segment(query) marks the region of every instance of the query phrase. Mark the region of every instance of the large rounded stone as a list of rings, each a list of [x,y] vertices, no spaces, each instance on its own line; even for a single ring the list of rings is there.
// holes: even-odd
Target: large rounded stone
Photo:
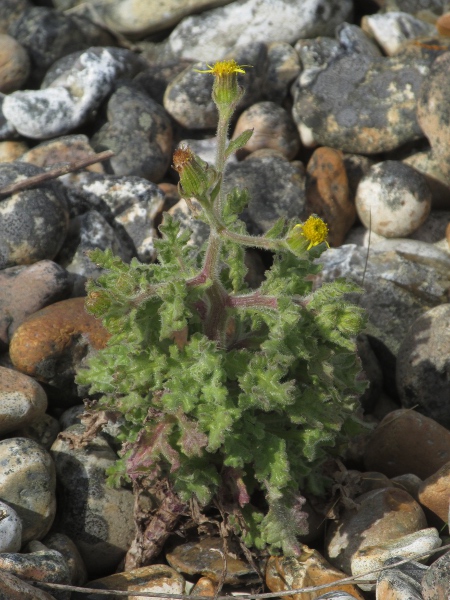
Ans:
[[[86,445],[75,445],[68,439],[67,434],[74,436],[81,435],[86,429],[81,425],[74,425],[56,440],[51,449],[55,462],[59,486],[58,518],[56,531],[65,534],[74,541],[85,563],[90,576],[104,576],[114,570],[127,551],[135,534],[134,511],[134,497],[131,490],[122,488],[116,489],[107,485],[105,471],[115,463],[117,456],[102,436],[96,436]]]
[[[24,427],[32,423],[44,415],[47,407],[47,399],[46,394],[42,387],[33,379],[14,370],[0,367],[0,435],[16,430],[21,427]]]
[[[66,200],[60,188],[50,181],[37,187],[20,191],[4,198],[0,198],[0,269],[21,264],[30,264],[45,259],[53,259],[59,250],[65,238],[68,226],[68,209]],[[44,170],[34,166],[23,163],[16,163],[0,164],[0,187],[14,183],[25,178],[41,174]]]
[[[42,538],[49,530],[54,519],[56,510],[55,487],[55,468],[50,455],[42,446],[33,440],[22,438],[10,438],[0,442],[0,499],[12,506],[22,521],[22,542],[25,543],[32,540]]]
[[[20,371],[58,388],[71,390],[75,394],[74,379],[75,372],[81,361],[91,348],[95,350],[104,347],[108,339],[109,335],[98,320],[87,314],[84,308],[84,298],[80,297],[58,302],[38,311],[25,320],[16,331],[11,341],[10,348],[10,356],[15,367]]]

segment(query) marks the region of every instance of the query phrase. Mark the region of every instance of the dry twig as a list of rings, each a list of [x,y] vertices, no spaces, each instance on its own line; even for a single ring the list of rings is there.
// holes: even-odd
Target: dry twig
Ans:
[[[49,180],[54,179],[71,172],[79,170],[91,165],[111,158],[115,153],[109,150],[88,157],[75,162],[66,164],[47,171],[7,185],[1,188],[0,189],[0,196],[8,195],[26,189],[39,185]]]

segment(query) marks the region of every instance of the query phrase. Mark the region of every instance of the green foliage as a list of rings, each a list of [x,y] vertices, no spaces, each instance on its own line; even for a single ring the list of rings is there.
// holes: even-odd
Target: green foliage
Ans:
[[[195,497],[201,506],[207,506],[214,497],[228,500],[230,524],[247,545],[290,553],[298,551],[296,535],[307,531],[300,492],[323,493],[327,482],[320,465],[345,441],[348,432],[355,428],[358,396],[366,387],[358,378],[360,367],[354,340],[364,323],[363,311],[346,300],[346,295],[357,290],[346,281],[332,282],[313,292],[311,278],[321,269],[314,260],[325,249],[325,243],[294,254],[286,242],[293,227],[281,218],[264,237],[251,237],[238,217],[249,200],[246,190],[233,190],[224,198],[221,189],[224,162],[215,166],[217,175],[209,190],[198,195],[202,210],[199,217],[210,225],[211,235],[206,247],[196,255],[187,244],[190,235],[167,213],[160,228],[161,239],[156,242],[157,264],[125,263],[108,252],[93,251],[90,258],[106,271],[88,286],[87,311],[101,319],[111,336],[107,346],[90,358],[88,365],[78,372],[77,383],[90,386],[90,393],[98,397],[96,409],[117,411],[122,417],[118,440],[124,443],[121,460],[108,472],[113,483],[144,477],[149,485],[168,477],[183,502]],[[259,290],[250,290],[245,280],[245,247],[262,247],[272,251],[275,258]],[[248,142],[249,132],[229,144],[219,130],[224,156]]]

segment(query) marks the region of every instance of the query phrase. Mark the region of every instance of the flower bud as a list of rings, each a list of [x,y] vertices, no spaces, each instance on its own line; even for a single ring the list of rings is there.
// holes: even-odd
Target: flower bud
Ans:
[[[215,174],[214,169],[210,168],[207,163],[194,154],[188,146],[182,146],[174,152],[173,159],[173,167],[179,174],[182,191],[187,197],[193,197],[200,199],[207,191],[214,181]]]
[[[235,60],[224,60],[216,63],[212,66],[208,65],[209,70],[197,70],[197,72],[204,73],[210,73],[215,76],[212,97],[219,110],[222,108],[234,108],[242,97],[244,92],[242,88],[238,85],[237,78],[237,73],[246,73],[242,67],[248,65],[238,65]]]

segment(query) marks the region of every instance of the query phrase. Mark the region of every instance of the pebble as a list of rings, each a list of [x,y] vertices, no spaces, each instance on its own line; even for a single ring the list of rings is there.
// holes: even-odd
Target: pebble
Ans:
[[[246,159],[240,162],[228,164],[226,169],[225,188],[226,192],[231,191],[234,187],[247,188],[250,198],[249,204],[244,211],[243,216],[251,233],[259,233],[267,231],[280,217],[301,219],[305,204],[305,179],[303,171],[293,163],[288,162],[282,154],[278,153],[267,154],[258,156],[258,152],[249,155]]]
[[[383,355],[390,351],[394,358],[411,324],[424,312],[433,306],[448,302],[448,291],[450,287],[450,255],[428,243],[405,239],[386,239],[367,250],[352,244],[347,244],[337,248],[331,248],[320,257],[320,262],[323,266],[322,272],[316,277],[315,285],[341,277],[345,277],[364,287],[364,293],[354,298],[356,302],[367,310],[368,321],[365,332],[378,340],[384,346]],[[395,358],[388,361],[392,367],[395,363]]]
[[[164,202],[164,195],[157,185],[142,178],[136,177],[122,177],[110,175],[101,175],[94,173],[82,172],[78,174],[68,175],[62,178],[66,190],[72,218],[92,209],[97,211],[110,223],[119,239],[123,249],[127,249],[142,262],[151,262],[155,257],[154,239],[157,235],[155,224],[156,217],[160,215]]]
[[[68,225],[68,210],[66,200],[60,188],[52,182],[47,182],[33,188],[20,191],[8,196],[0,202],[0,269],[22,264],[30,264],[45,259],[53,259],[59,250],[64,240]],[[17,182],[25,177],[29,177],[44,173],[43,169],[23,163],[16,162],[0,164],[0,187]]]
[[[450,588],[450,552],[447,551],[445,554],[432,563],[429,569],[422,579],[422,592],[423,600],[446,600],[448,597],[448,592]]]
[[[28,146],[25,142],[19,141],[0,141],[0,163],[6,163],[13,162],[24,154],[28,150]]]
[[[268,100],[281,105],[288,95],[290,86],[299,74],[301,69],[299,56],[295,49],[289,44],[285,42],[272,42],[267,45],[267,62],[264,85],[264,95]]]
[[[436,26],[423,20],[417,18],[407,13],[391,11],[386,13],[370,15],[363,17],[361,26],[364,31],[374,38],[387,56],[392,56],[398,53],[406,41],[413,40],[421,37],[437,35],[437,31]]]
[[[91,143],[95,151],[112,150],[116,153],[108,162],[114,174],[121,176],[135,176],[144,178],[157,183],[162,179],[168,168],[172,157],[172,129],[169,117],[163,107],[136,86],[130,85],[122,85],[116,89],[109,99],[106,108],[108,120],[92,138]]]
[[[391,547],[392,543],[410,534],[415,534],[427,527],[426,518],[420,506],[406,491],[393,488],[383,488],[373,490],[355,498],[356,508],[349,508],[344,511],[337,522],[333,523],[328,530],[325,542],[326,555],[331,564],[348,574],[352,574],[352,560],[366,549],[375,546],[384,546]]]
[[[448,177],[450,173],[450,154],[446,140],[449,133],[449,112],[447,97],[444,90],[449,80],[449,76],[450,54],[447,52],[437,58],[434,62],[427,77],[422,86],[417,101],[417,118],[423,132],[428,139],[435,158],[443,174]]]
[[[0,270],[0,350],[6,350],[12,336],[19,325],[30,315],[50,304],[66,298],[70,295],[72,287],[69,276],[65,269],[58,264],[50,260],[41,260],[29,266],[15,266]]]
[[[0,475],[0,491],[1,500],[12,506],[22,521],[22,543],[41,538],[49,531],[55,517],[56,511],[55,484],[55,468],[49,453],[38,443],[33,440],[15,437],[0,441],[0,461],[2,468]]]
[[[135,592],[152,592],[160,594],[184,594],[186,582],[179,573],[169,566],[161,564],[156,564],[142,567],[125,572],[121,572],[99,579],[93,580],[88,582],[87,587],[103,590],[113,590]],[[72,597],[73,600],[103,600],[104,596],[94,593],[86,595],[85,593],[75,593]],[[143,596],[137,596],[137,598],[143,598]]]
[[[220,581],[223,573],[223,544],[220,538],[212,537],[208,537],[196,542],[190,542],[178,545],[172,550],[166,553],[166,559],[170,566],[179,572],[189,575],[200,575],[210,577],[214,582]],[[258,581],[258,575],[247,562],[236,556],[236,548],[230,546],[231,553],[227,555],[227,559],[226,563],[227,567],[224,583],[236,585]]]
[[[6,97],[3,102],[2,111],[4,116],[15,128],[20,134],[33,139],[45,139],[68,133],[86,121],[110,92],[115,78],[122,71],[122,66],[112,53],[105,48],[92,48],[79,55],[73,66],[54,80],[46,88],[35,90],[16,91]]]
[[[422,480],[418,476],[411,473],[404,473],[406,474],[391,477],[390,481],[402,489],[406,491],[418,502],[418,496],[419,490],[422,484]]]
[[[303,144],[309,147],[320,145],[330,146],[351,153],[373,154],[393,150],[408,142],[418,139],[424,135],[416,119],[416,106],[420,88],[429,68],[427,60],[418,58],[414,63],[401,58],[375,57],[366,53],[349,52],[341,45],[338,54],[322,67],[309,69],[301,73],[292,88],[293,100],[293,113]]]
[[[346,574],[330,565],[320,554],[317,550],[311,549],[303,544],[301,551],[301,555],[297,557],[279,557],[271,556],[267,563],[265,575],[265,583],[272,593],[292,589],[299,589],[311,586],[318,586],[335,582],[337,584],[324,590],[329,594],[339,592],[348,593],[352,599],[363,600],[363,596],[354,585],[340,585],[339,580],[345,578]],[[292,600],[314,600],[320,592],[306,592],[291,595]]]
[[[3,570],[0,580],[0,593],[5,599],[12,600],[56,600],[54,596],[25,582],[11,574]]]
[[[72,585],[79,586],[84,585],[87,580],[87,572],[86,567],[76,546],[70,538],[64,534],[60,533],[54,533],[50,532],[42,541],[45,546],[51,550],[59,552],[64,558],[68,567],[70,575],[70,581]]]
[[[292,43],[303,37],[310,37],[332,34],[336,26],[349,18],[353,4],[348,0],[305,0],[300,11],[295,0],[273,0],[270,13],[270,19],[267,19],[267,7],[264,0],[240,0],[218,8],[185,18],[172,32],[167,41],[168,48],[174,57],[209,62],[221,59],[235,48],[255,41]]]
[[[250,139],[242,148],[239,152],[240,155],[244,156],[262,148],[270,148],[280,152],[289,160],[294,159],[298,152],[300,147],[300,142],[296,126],[288,112],[276,103],[268,101],[264,101],[252,105],[241,114],[236,125],[231,139],[235,139],[246,130],[252,129],[253,133]]]
[[[368,173],[359,183],[355,201],[359,218],[367,228],[384,237],[405,237],[411,234],[423,224],[428,216],[431,208],[431,193],[424,178],[419,172],[405,164],[397,161],[383,161],[373,166]]]
[[[58,59],[73,52],[87,49],[91,46],[109,45],[112,41],[111,36],[103,29],[97,26],[93,22],[66,14],[45,6],[34,6],[24,10],[18,19],[11,24],[8,30],[9,34],[27,50],[31,61],[31,71],[33,83],[39,84],[48,68]]]
[[[4,553],[12,553],[19,552],[22,545],[22,522],[15,510],[7,503],[0,501],[0,556]]]
[[[58,302],[36,312],[26,319],[18,328],[12,338],[10,346],[10,356],[14,366],[18,370],[43,382],[76,395],[76,387],[74,383],[74,374],[82,359],[90,349],[98,349],[104,347],[109,336],[99,321],[85,312],[83,296]]]
[[[389,477],[394,477],[404,474],[413,474],[420,478],[425,479],[433,475],[450,460],[450,431],[433,420],[417,412],[405,409],[390,412],[380,423],[371,436],[364,455],[364,462],[367,469],[380,471]],[[415,444],[410,444],[413,438]]]
[[[41,167],[48,167],[58,165],[62,163],[71,163],[94,156],[96,154],[89,142],[88,137],[82,134],[74,134],[61,137],[43,142],[30,149],[23,152],[20,157],[20,161],[32,164]],[[103,163],[96,163],[85,168],[86,170],[98,173],[104,173]]]
[[[361,576],[367,572],[379,569],[384,566],[387,560],[396,557],[413,558],[428,551],[432,551],[441,546],[442,541],[436,528],[426,528],[397,538],[392,540],[387,540],[383,543],[369,544],[355,552],[351,559],[351,573],[355,576]],[[374,589],[373,584],[359,584],[362,590],[370,591]],[[425,555],[422,560],[427,560]]]
[[[441,522],[440,526],[448,521],[450,498],[450,460],[432,475],[423,481],[418,491],[418,500],[422,506],[426,508],[439,518]]]
[[[448,401],[450,397],[450,378],[446,375],[450,370],[450,304],[442,304],[425,312],[412,324],[399,349],[397,360],[397,385],[402,404],[405,408],[416,407],[421,412],[448,428],[450,424],[450,409]]]
[[[45,549],[24,554],[16,553],[4,553],[0,554],[0,572],[7,572],[21,579],[35,581],[39,581],[62,584],[70,584],[70,575],[68,566],[63,556],[57,551]],[[65,591],[52,591],[53,595],[59,600],[70,600],[70,592]]]
[[[12,37],[8,35],[0,33],[0,92],[6,94],[14,91],[20,88],[27,80],[30,70],[30,61],[26,50]]]
[[[333,148],[322,147],[315,150],[308,163],[306,170],[306,180],[305,184],[306,198],[305,211],[307,215],[316,214],[322,218],[328,225],[329,229],[327,240],[331,246],[340,246],[344,241],[346,235],[356,219],[355,205],[350,200],[348,179],[342,152]]]
[[[32,378],[11,369],[0,367],[0,435],[13,432],[34,422],[43,416],[47,408],[47,397],[43,388]]]
[[[217,126],[218,118],[216,107],[211,97],[213,81],[213,77],[197,72],[208,68],[206,64],[201,62],[197,62],[187,67],[168,84],[164,94],[163,105],[168,114],[180,125],[186,128],[197,129],[213,129]]]
[[[420,584],[411,577],[395,569],[389,569],[380,573],[378,577],[376,589],[377,597],[381,600],[387,599],[396,600],[422,600],[421,589]]]
[[[13,23],[18,20],[25,10],[31,7],[30,0],[2,0],[0,7],[0,32],[7,33],[10,26]]]
[[[60,431],[59,421],[46,412],[45,414],[35,419],[29,424],[18,428],[16,432],[18,436],[32,439],[42,445],[46,450],[50,449],[57,436]]]
[[[85,430],[84,425],[74,425],[60,435],[51,448],[51,453],[54,460],[59,487],[57,522],[53,532],[65,534],[75,543],[85,564],[89,577],[101,577],[112,572],[124,557],[135,535],[134,510],[134,496],[130,489],[109,487],[106,482],[106,469],[115,463],[117,456],[104,438],[96,435],[87,445],[81,446],[75,442]]]

